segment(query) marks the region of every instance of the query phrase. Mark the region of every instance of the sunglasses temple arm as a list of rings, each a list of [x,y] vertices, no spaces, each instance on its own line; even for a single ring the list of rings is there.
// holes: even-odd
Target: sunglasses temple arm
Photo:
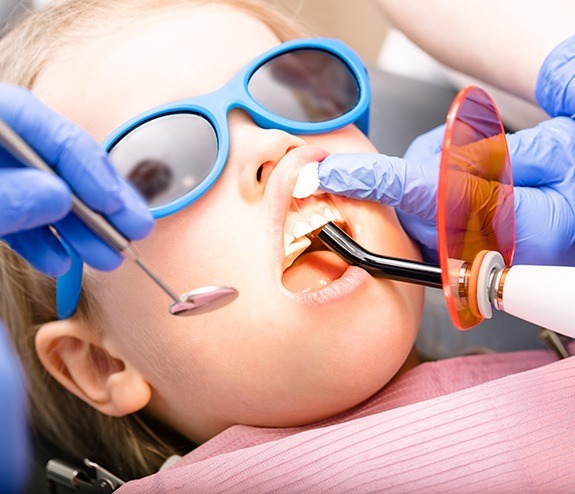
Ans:
[[[362,114],[355,122],[356,126],[367,136],[369,136],[369,116],[370,114],[369,105],[364,112]]]

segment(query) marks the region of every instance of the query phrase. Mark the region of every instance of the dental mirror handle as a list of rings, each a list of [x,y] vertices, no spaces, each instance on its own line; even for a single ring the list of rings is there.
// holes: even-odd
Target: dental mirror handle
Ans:
[[[375,277],[383,277],[389,279],[417,284],[434,288],[442,288],[441,268],[435,265],[403,259],[399,259],[375,254],[365,249],[357,243],[335,224],[330,222],[324,226],[316,236],[322,243],[348,263],[363,268]]]
[[[71,193],[72,203],[72,209],[77,215],[91,230],[108,243],[117,251],[122,254],[127,249],[128,257],[132,255],[129,241],[124,237],[101,215],[93,211],[76,196]],[[49,173],[58,176],[54,169],[44,162],[45,161],[2,120],[0,118],[0,141],[5,149],[11,153],[14,157],[20,160],[23,164]]]
[[[176,302],[181,302],[176,294],[170,289],[140,261],[135,250],[129,241],[109,223],[105,217],[93,211],[76,196],[72,193],[72,210],[90,229],[121,255],[132,260],[165,292]],[[46,163],[25,141],[0,118],[0,141],[5,149],[25,165],[50,173],[57,176],[55,170]]]

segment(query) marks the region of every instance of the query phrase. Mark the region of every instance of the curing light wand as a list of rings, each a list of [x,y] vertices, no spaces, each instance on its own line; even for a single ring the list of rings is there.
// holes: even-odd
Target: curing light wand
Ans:
[[[91,230],[122,256],[131,260],[160,288],[174,301],[170,306],[170,313],[174,315],[183,316],[198,314],[214,310],[228,304],[236,298],[238,293],[235,288],[217,285],[200,287],[185,293],[179,297],[141,261],[131,243],[103,216],[93,211],[76,196],[72,193],[72,210]],[[25,141],[4,122],[0,118],[0,144],[24,165],[58,176],[53,168],[46,163]]]
[[[331,222],[323,227],[315,236],[327,247],[348,263],[362,268],[369,272],[372,276],[407,282],[435,288],[442,288],[441,268],[431,264],[378,255],[370,252],[363,248],[335,224]]]
[[[460,307],[468,307],[479,320],[492,318],[492,307],[524,320],[575,339],[575,306],[573,302],[575,291],[573,284],[575,277],[575,268],[562,266],[528,266],[522,265],[506,266],[500,252],[483,250],[470,262],[452,260],[454,268],[449,270],[451,290]],[[435,265],[377,255],[367,251],[333,223],[329,223],[313,236],[350,264],[363,268],[375,277],[379,277],[442,289],[442,269]]]

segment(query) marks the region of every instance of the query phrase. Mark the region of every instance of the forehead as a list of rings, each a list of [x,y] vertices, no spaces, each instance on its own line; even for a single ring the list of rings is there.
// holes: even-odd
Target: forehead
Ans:
[[[34,91],[48,104],[83,127],[100,141],[121,124],[139,113],[164,103],[210,92],[222,86],[244,65],[262,52],[279,43],[278,38],[267,25],[245,12],[223,5],[203,5],[162,13],[118,30],[101,29],[102,35],[87,37],[80,43],[61,49],[48,63],[37,80]]]

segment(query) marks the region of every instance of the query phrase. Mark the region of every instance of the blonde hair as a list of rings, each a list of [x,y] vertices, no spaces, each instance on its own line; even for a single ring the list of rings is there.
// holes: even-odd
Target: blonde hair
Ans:
[[[36,331],[42,325],[57,318],[55,306],[55,280],[36,271],[0,241],[0,317],[7,327],[25,369],[29,388],[30,421],[36,435],[49,441],[71,460],[81,462],[86,456],[127,480],[154,473],[170,455],[189,451],[191,445],[187,440],[156,423],[141,413],[119,418],[110,417],[100,413],[67,391],[47,373],[36,355],[34,339]],[[300,24],[278,6],[262,0],[105,0],[59,0],[39,10],[30,12],[8,29],[0,42],[0,82],[16,84],[33,90],[36,79],[58,49],[92,34],[112,35],[114,19],[121,22],[144,22],[153,15],[171,8],[214,3],[230,5],[243,10],[261,20],[273,29],[281,40],[296,38],[306,34]],[[97,303],[89,298],[89,277],[85,278],[81,301],[74,317],[89,321],[97,328]]]

